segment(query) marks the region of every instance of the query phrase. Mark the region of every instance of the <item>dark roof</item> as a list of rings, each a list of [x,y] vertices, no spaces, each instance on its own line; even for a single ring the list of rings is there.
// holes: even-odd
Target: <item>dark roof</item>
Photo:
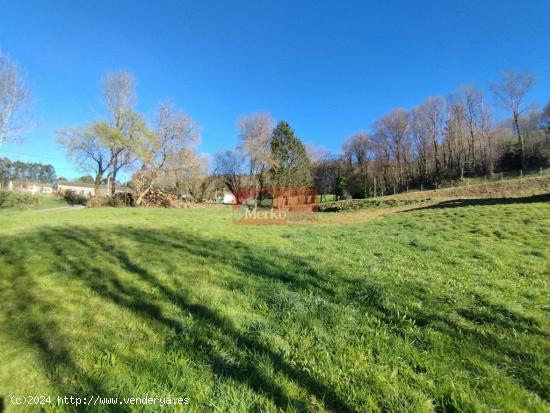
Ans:
[[[57,185],[71,186],[76,187],[95,188],[95,184],[94,183],[90,183],[78,181],[59,181],[58,180]],[[132,192],[132,190],[128,187],[116,185],[116,192]],[[98,188],[103,190],[107,189],[107,185],[103,184],[101,184]]]
[[[58,181],[57,184],[59,185],[72,186],[83,187],[94,188],[95,186],[95,184],[86,182],[76,181],[71,182],[69,181]],[[100,185],[100,187],[104,186],[105,185]]]

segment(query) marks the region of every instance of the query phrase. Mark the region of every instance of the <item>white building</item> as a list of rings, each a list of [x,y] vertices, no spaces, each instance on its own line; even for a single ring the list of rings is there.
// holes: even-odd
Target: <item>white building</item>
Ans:
[[[223,196],[222,204],[236,204],[236,198],[233,193],[229,192],[226,192]]]
[[[11,191],[22,192],[27,192],[33,194],[52,194],[54,191],[54,186],[50,184],[34,181],[14,180],[10,180],[7,186],[7,190]]]
[[[71,191],[79,195],[87,197],[91,197],[96,195],[95,184],[91,183],[76,181],[72,182],[68,181],[58,181],[56,186],[59,193],[63,193]],[[110,193],[107,186],[102,184],[99,187],[97,195],[102,196],[106,196]],[[121,193],[132,192],[132,190],[127,187],[118,186],[114,189],[116,193]]]
[[[57,186],[57,192],[62,193],[73,192],[79,195],[90,197],[95,195],[95,186],[93,183],[77,182],[62,181],[58,181]]]

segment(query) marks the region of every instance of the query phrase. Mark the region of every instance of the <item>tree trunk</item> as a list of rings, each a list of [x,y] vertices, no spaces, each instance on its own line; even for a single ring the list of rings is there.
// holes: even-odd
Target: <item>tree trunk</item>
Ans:
[[[145,190],[140,192],[137,199],[135,203],[136,206],[140,206],[142,203],[144,199],[144,198],[149,192],[152,186],[148,186]]]
[[[94,182],[94,190],[95,195],[98,195],[99,191],[100,181],[100,174],[99,171],[96,175]]]
[[[513,114],[514,123],[518,139],[518,141],[520,148],[520,152],[522,165],[522,169],[525,169],[527,165],[526,164],[525,151],[524,144],[524,140],[521,134],[519,124],[519,113],[515,112]]]
[[[112,170],[112,184],[110,189],[111,191],[111,196],[115,196],[116,184],[116,178],[119,167],[118,162],[118,158],[119,152],[116,152],[116,154],[112,155],[112,164],[111,162]]]
[[[438,151],[438,144],[436,139],[433,139],[434,151],[435,171],[436,178],[437,180],[440,176],[440,163]]]

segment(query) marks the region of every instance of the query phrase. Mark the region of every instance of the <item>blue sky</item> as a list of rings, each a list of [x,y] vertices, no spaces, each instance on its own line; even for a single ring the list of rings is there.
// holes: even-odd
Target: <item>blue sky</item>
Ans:
[[[538,80],[528,99],[541,105],[550,100],[550,5],[549,1],[342,1],[126,1],[119,0],[101,1],[9,1],[3,0],[0,9],[0,48],[17,59],[25,69],[33,89],[38,125],[26,135],[24,143],[5,145],[0,151],[0,156],[53,163],[59,176],[72,177],[80,175],[65,158],[63,149],[56,145],[54,131],[59,128],[87,122],[101,115],[100,76],[108,70],[127,69],[136,75],[139,99],[138,110],[151,116],[158,101],[170,98],[202,125],[201,151],[211,153],[234,145],[237,139],[236,118],[257,111],[269,111],[276,120],[288,120],[303,140],[337,152],[342,140],[355,131],[369,128],[373,121],[395,107],[412,108],[429,95],[445,95],[461,84],[472,82],[485,89],[505,68],[528,69]]]

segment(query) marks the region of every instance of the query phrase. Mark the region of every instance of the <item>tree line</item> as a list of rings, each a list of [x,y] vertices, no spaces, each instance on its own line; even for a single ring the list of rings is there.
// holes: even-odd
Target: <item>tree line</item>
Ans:
[[[36,181],[38,182],[52,184],[56,182],[56,173],[55,169],[52,165],[48,164],[35,163],[18,161],[13,161],[4,157],[0,157],[0,182],[5,185],[11,180],[25,180]]]
[[[302,187],[313,186],[320,195],[331,194],[340,197],[363,198],[402,191],[410,188],[433,187],[445,181],[485,175],[503,171],[547,166],[550,158],[550,103],[542,110],[524,104],[525,96],[534,84],[534,78],[527,72],[505,71],[500,79],[490,86],[496,102],[492,106],[481,90],[472,85],[465,85],[446,97],[429,97],[412,109],[394,109],[374,122],[369,131],[360,131],[351,135],[342,143],[340,153],[330,153],[322,149],[303,145],[287,122],[281,122],[275,127],[270,114],[259,113],[239,118],[240,140],[237,148],[217,154],[215,172],[222,177],[226,186],[232,191],[244,186],[255,186],[260,192],[267,187]],[[495,106],[508,111],[510,117],[497,122],[492,115]]]
[[[446,97],[429,97],[411,110],[394,109],[374,122],[369,132],[357,132],[343,142],[340,154],[320,153],[311,167],[315,185],[320,194],[330,193],[361,198],[427,186],[435,186],[445,181],[485,175],[503,171],[543,167],[548,165],[550,154],[550,103],[542,110],[524,104],[525,96],[535,81],[528,72],[505,71],[500,79],[490,86],[496,100],[494,105],[490,104],[481,90],[472,85],[463,86]],[[493,107],[499,107],[509,112],[509,118],[496,122],[493,116]]]
[[[136,204],[140,204],[152,189],[161,188],[202,201],[223,185],[236,194],[238,187],[254,187],[260,195],[269,187],[313,187],[321,194],[333,194],[340,197],[365,198],[416,187],[437,185],[444,181],[490,174],[501,171],[547,166],[550,158],[550,103],[542,110],[526,104],[525,97],[534,85],[534,78],[530,73],[507,70],[497,81],[490,85],[491,99],[473,85],[462,86],[445,97],[429,97],[412,109],[394,109],[371,124],[369,130],[356,132],[343,141],[339,154],[303,144],[287,121],[275,122],[269,113],[256,113],[238,118],[239,140],[236,148],[216,153],[212,163],[196,151],[200,140],[199,127],[193,119],[169,101],[160,103],[153,118],[149,119],[136,110],[137,95],[134,76],[129,72],[117,71],[104,74],[101,83],[104,116],[89,123],[56,131],[59,143],[66,148],[67,154],[79,170],[91,175],[96,187],[107,181],[111,195],[115,193],[122,172],[133,174],[130,185],[135,192]],[[14,140],[28,121],[30,93],[18,64],[0,51],[0,145],[7,140]],[[494,108],[504,109],[509,115],[505,120],[496,121]]]

